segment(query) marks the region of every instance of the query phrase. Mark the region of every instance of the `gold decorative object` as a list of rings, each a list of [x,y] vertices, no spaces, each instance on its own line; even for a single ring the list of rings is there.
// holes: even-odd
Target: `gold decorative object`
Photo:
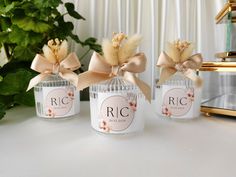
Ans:
[[[217,24],[225,24],[227,33],[226,34],[225,48],[225,52],[217,53],[215,54],[216,58],[220,58],[220,61],[203,62],[202,67],[201,65],[200,71],[207,71],[213,73],[220,72],[219,75],[224,77],[224,80],[227,74],[229,78],[232,78],[228,75],[234,75],[234,71],[236,74],[236,51],[235,38],[234,34],[235,34],[236,27],[234,23],[236,23],[236,0],[228,0],[224,6],[220,11],[215,18]],[[201,111],[205,113],[208,117],[211,113],[232,116],[236,116],[236,95],[233,89],[229,91],[227,85],[221,85],[224,87],[224,91],[217,90],[219,88],[213,88],[208,94],[210,97],[202,102]],[[233,88],[231,84],[229,88]]]
[[[202,67],[201,65],[200,71],[210,71],[225,72],[236,72],[236,62],[203,62]]]
[[[223,60],[221,61],[226,61],[227,58],[236,58],[236,51],[229,51],[231,52],[226,52],[216,53],[215,56],[216,58],[220,58]]]
[[[236,116],[236,95],[232,93],[222,93],[218,95],[215,95],[212,97],[202,102],[201,111],[204,112],[208,117],[211,113],[215,114],[218,114],[232,116]],[[203,62],[202,67],[201,65],[200,71],[217,72],[221,72],[230,73],[235,72],[236,74],[236,62]]]
[[[217,58],[221,58],[221,61],[225,61],[227,60],[231,61],[236,59],[236,47],[234,42],[235,36],[234,37],[236,27],[234,23],[236,23],[236,1],[234,0],[228,0],[226,4],[224,6],[216,16],[215,18],[216,22],[216,24],[225,24],[226,26],[226,51],[224,52],[216,53],[215,57]]]
[[[228,21],[228,16],[231,12],[232,17],[231,20],[232,23],[236,23],[236,1],[229,0],[220,11],[216,16],[215,18],[216,22],[216,24],[223,23],[227,23]]]

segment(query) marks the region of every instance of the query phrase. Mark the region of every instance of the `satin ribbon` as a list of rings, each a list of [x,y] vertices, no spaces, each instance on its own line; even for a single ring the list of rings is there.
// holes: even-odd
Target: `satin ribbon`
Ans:
[[[51,74],[58,74],[64,79],[70,82],[77,87],[78,83],[78,75],[75,73],[73,71],[79,68],[80,68],[81,65],[75,53],[70,53],[66,58],[59,63],[52,63],[48,61],[45,57],[39,54],[36,55],[31,65],[31,69],[36,71],[40,73],[40,74],[31,79],[28,86],[27,91],[29,90],[45,79],[45,77],[49,76]]]
[[[158,85],[160,85],[163,83],[178,71],[179,72],[180,72],[187,77],[195,82],[200,79],[196,74],[196,70],[200,68],[203,60],[201,54],[196,54],[191,56],[184,61],[174,62],[172,58],[171,58],[164,52],[162,52],[159,57],[157,64],[157,66],[161,68],[160,81],[159,79]]]
[[[78,89],[81,90],[91,85],[98,83],[102,81],[108,80],[116,76],[121,76],[126,80],[138,86],[146,98],[150,103],[151,99],[151,94],[150,87],[144,82],[136,77],[136,74],[145,71],[146,63],[146,58],[144,54],[143,53],[139,53],[128,59],[128,62],[126,62],[117,66],[113,66],[107,63],[103,57],[103,56],[99,55],[98,53],[94,52],[91,58],[88,71],[83,73],[78,76]]]

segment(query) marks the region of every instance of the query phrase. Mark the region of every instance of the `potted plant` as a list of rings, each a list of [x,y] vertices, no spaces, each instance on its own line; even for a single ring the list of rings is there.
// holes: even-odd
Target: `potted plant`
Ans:
[[[79,20],[86,20],[79,13],[75,11],[74,4],[70,3],[64,3],[60,0],[44,0],[46,1],[38,0],[0,0],[0,48],[4,52],[7,59],[7,63],[0,67],[0,120],[5,114],[6,110],[17,105],[22,105],[33,106],[34,104],[33,91],[26,92],[26,90],[29,80],[36,75],[30,68],[31,63],[36,53],[41,53],[42,46],[50,39],[58,38],[63,40],[69,37],[76,42],[89,50],[94,50],[97,52],[101,52],[101,46],[96,43],[96,38],[90,37],[84,41],[81,41],[78,36],[72,33],[74,27],[72,22],[67,21],[63,18],[67,15]],[[62,14],[56,8],[61,4],[66,8],[67,12],[68,13]],[[4,59],[2,56],[0,60]]]

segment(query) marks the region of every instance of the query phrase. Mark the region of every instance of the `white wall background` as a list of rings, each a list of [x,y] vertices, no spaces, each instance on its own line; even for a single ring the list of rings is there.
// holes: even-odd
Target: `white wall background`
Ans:
[[[141,74],[141,78],[145,79],[149,84],[153,86],[153,82],[157,72],[155,66],[156,61],[160,53],[165,47],[165,43],[168,41],[172,41],[178,38],[188,40],[194,42],[196,47],[196,52],[199,52],[203,54],[204,60],[215,60],[214,55],[217,52],[225,50],[225,43],[224,45],[225,35],[224,25],[215,25],[215,17],[219,10],[223,7],[225,0],[69,0],[74,3],[77,11],[86,18],[86,21],[74,21],[75,27],[74,32],[79,35],[81,39],[85,39],[86,37],[93,36],[97,38],[100,43],[105,36],[111,38],[113,32],[124,32],[130,35],[135,33],[139,33],[143,35],[143,42],[139,50],[145,52],[149,62],[147,68],[146,72]],[[82,55],[84,50],[78,45],[71,41],[71,49],[77,52],[78,56]],[[205,83],[208,83],[208,79],[218,82],[218,78],[205,74]],[[211,84],[205,84],[208,90],[216,88],[211,86]],[[82,61],[87,65],[89,61],[89,55],[87,60]]]

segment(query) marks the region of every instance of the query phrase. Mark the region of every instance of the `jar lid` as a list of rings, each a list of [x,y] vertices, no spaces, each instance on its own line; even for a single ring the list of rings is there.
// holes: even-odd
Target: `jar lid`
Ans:
[[[47,76],[44,80],[37,84],[35,87],[55,87],[64,86],[73,85],[70,82],[64,79],[58,75],[54,74],[50,74],[52,75]]]
[[[180,86],[184,86],[189,87],[194,85],[194,82],[183,74],[184,73],[178,72],[177,72],[173,75],[167,80],[162,84],[160,85],[165,85]]]
[[[128,81],[123,79],[123,77],[117,76],[105,81],[101,82],[97,84],[90,86],[90,88],[92,91],[105,92],[109,91],[110,92],[124,91],[131,90],[137,90],[138,88],[137,86],[132,83]]]

